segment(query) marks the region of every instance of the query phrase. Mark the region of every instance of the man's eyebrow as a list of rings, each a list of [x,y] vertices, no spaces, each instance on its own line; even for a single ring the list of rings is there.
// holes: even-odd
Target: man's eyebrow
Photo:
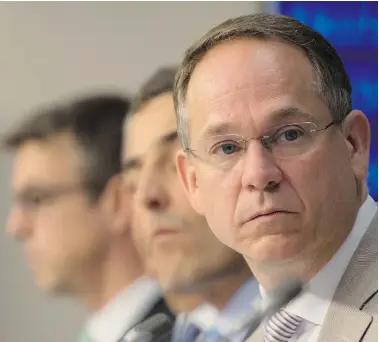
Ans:
[[[304,120],[313,121],[316,119],[312,115],[298,108],[294,107],[286,107],[275,110],[271,113],[267,121],[271,124],[283,120],[287,119]],[[225,122],[219,123],[207,126],[200,134],[199,138],[201,139],[230,133],[234,129],[234,125],[230,123]]]
[[[230,131],[231,127],[232,126],[228,123],[218,123],[220,124],[215,124],[207,126],[200,134],[200,139],[206,138],[219,135],[226,134]]]
[[[178,134],[176,130],[174,130],[170,132],[165,134],[159,138],[159,143],[165,144],[175,142],[177,140],[178,136]]]
[[[293,118],[294,119],[303,119],[311,121],[314,121],[315,119],[312,115],[296,107],[283,107],[285,108],[280,108],[276,110],[270,114],[269,121],[273,122],[283,120],[288,118],[289,119]]]
[[[121,169],[122,167],[122,172],[127,172],[133,169],[137,169],[140,165],[140,161],[138,157],[133,157],[135,158],[130,158],[125,160],[122,164]]]

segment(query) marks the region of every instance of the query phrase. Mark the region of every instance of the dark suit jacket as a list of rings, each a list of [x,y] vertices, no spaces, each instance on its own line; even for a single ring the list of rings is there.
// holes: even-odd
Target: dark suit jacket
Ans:
[[[168,307],[163,297],[161,297],[154,305],[151,309],[145,316],[141,321],[143,321],[151,317],[156,314],[161,313],[163,313],[167,315],[173,320],[175,319],[175,315]]]

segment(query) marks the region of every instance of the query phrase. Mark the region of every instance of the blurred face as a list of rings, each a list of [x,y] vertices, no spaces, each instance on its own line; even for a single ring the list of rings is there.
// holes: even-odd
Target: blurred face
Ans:
[[[14,160],[12,185],[15,197],[15,201],[8,218],[8,233],[23,243],[26,260],[32,271],[37,285],[43,289],[54,292],[70,292],[88,273],[96,271],[107,246],[107,236],[104,229],[105,222],[99,206],[90,202],[85,191],[80,182],[79,171],[84,158],[79,155],[78,149],[69,135],[62,134],[43,141],[29,141],[22,145],[17,152]]]
[[[125,167],[125,180],[128,190],[135,193],[134,222],[133,231],[137,246],[145,262],[148,273],[159,280],[165,290],[176,289],[197,284],[209,279],[238,271],[247,266],[242,257],[219,242],[210,230],[204,218],[196,213],[191,207],[180,184],[175,167],[175,155],[179,148],[179,144],[176,133],[175,117],[172,94],[166,93],[155,98],[149,102],[137,113],[130,118],[124,155]]]
[[[341,126],[334,124],[327,106],[315,90],[314,74],[310,64],[302,52],[293,47],[278,42],[240,39],[224,43],[212,49],[196,67],[189,84],[186,104],[189,120],[189,131],[192,154],[179,153],[177,159],[178,170],[190,200],[198,212],[204,213],[212,230],[221,241],[254,261],[263,262],[282,262],[307,256],[320,257],[319,250],[337,249],[350,230],[361,201],[357,185],[363,182],[367,173],[369,142],[369,125],[364,115],[357,111],[351,112]]]

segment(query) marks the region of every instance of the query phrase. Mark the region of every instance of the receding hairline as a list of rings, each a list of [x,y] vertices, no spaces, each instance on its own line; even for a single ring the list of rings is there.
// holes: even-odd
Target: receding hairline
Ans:
[[[181,84],[180,95],[179,99],[183,106],[187,98],[188,92],[192,78],[196,70],[209,55],[214,53],[218,48],[224,48],[228,45],[240,42],[254,42],[254,41],[284,46],[299,52],[305,59],[305,61],[309,66],[312,73],[312,78],[311,85],[314,90],[319,91],[317,83],[318,82],[316,73],[314,67],[311,62],[305,51],[300,47],[295,44],[292,44],[275,37],[267,36],[269,37],[252,36],[242,35],[223,40],[218,41],[213,44],[207,51],[201,53],[201,56],[193,62],[192,68],[188,74],[188,78],[186,82]]]

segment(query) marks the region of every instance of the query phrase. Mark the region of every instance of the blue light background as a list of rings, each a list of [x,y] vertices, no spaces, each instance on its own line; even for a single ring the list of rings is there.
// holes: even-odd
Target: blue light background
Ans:
[[[280,13],[294,17],[316,30],[329,40],[339,53],[344,63],[353,87],[353,107],[361,110],[368,116],[372,129],[372,136],[370,166],[368,180],[368,184],[371,196],[377,201],[378,197],[378,3],[365,1],[349,2],[343,1],[326,2],[280,1],[277,8]]]

